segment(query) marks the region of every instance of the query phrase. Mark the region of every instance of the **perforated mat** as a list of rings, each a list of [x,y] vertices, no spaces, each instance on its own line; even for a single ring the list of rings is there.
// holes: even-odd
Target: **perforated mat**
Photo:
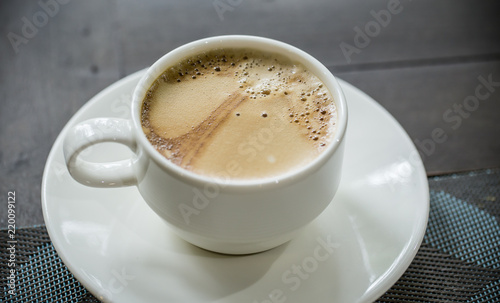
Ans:
[[[400,280],[376,302],[500,302],[500,169],[449,175],[429,178],[430,194],[430,212],[428,226],[423,243],[412,263]],[[100,302],[81,285],[68,270],[56,253],[44,226],[16,229],[16,279],[15,292],[9,293],[10,254],[9,247],[9,234],[7,230],[0,230],[0,250],[1,259],[0,302],[19,302],[85,302],[96,303]]]

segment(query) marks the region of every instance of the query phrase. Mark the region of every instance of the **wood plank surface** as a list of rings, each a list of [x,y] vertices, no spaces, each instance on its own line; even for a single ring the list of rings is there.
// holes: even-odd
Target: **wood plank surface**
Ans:
[[[430,65],[415,67],[405,67],[359,72],[349,72],[335,73],[341,78],[360,88],[387,109],[398,121],[413,140],[424,162],[428,175],[432,175],[496,167],[500,166],[500,61],[454,64]],[[483,84],[489,82],[493,79],[493,86],[488,88]],[[476,91],[478,87],[483,87],[478,91],[482,97],[477,98]]]
[[[94,95],[119,79],[148,66],[163,54],[180,45],[203,37],[227,34],[249,34],[273,38],[295,45],[316,57],[341,78],[358,87],[384,106],[404,127],[421,152],[429,175],[500,166],[500,88],[493,84],[489,95],[476,106],[467,97],[476,95],[476,87],[485,79],[493,83],[500,82],[500,2],[453,0],[434,1],[386,0],[368,1],[290,0],[230,1],[225,0],[203,1],[105,1],[34,0],[30,1],[1,1],[0,7],[0,194],[5,196],[9,190],[16,190],[19,209],[18,227],[43,223],[40,204],[40,185],[46,158],[56,137],[72,115]],[[439,143],[432,139],[436,129],[441,129],[447,139]],[[0,207],[0,227],[6,227],[6,207]],[[467,104],[469,111],[460,113],[456,108]]]

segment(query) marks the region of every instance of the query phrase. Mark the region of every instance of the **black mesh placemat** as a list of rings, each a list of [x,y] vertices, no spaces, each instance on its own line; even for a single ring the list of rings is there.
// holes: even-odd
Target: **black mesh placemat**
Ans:
[[[378,302],[500,302],[500,169],[434,177],[429,178],[430,196],[430,210],[427,230],[421,247],[411,265],[402,277]]]
[[[430,210],[428,226],[422,245],[409,268],[397,283],[376,302],[500,302],[500,169],[434,177],[429,178],[430,194]],[[6,229],[0,231],[1,278],[0,285],[2,292],[0,298],[1,302],[99,302],[71,274],[58,256],[51,243],[44,226],[16,229],[16,282],[14,294],[9,294],[9,275],[12,263],[9,248],[9,235]]]

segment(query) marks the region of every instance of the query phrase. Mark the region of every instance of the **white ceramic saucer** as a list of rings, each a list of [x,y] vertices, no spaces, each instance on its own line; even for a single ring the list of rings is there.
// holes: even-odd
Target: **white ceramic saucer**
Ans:
[[[426,228],[429,205],[428,184],[424,168],[409,137],[392,116],[368,96],[346,82],[340,81],[348,101],[349,117],[343,178],[336,196],[329,207],[295,239],[279,247],[263,253],[243,256],[227,256],[204,251],[181,240],[148,208],[135,187],[104,189],[86,187],[74,181],[67,171],[62,154],[62,139],[69,127],[80,121],[94,117],[128,117],[132,90],[144,71],[140,71],[119,81],[94,97],[70,120],[57,139],[48,158],[42,183],[42,206],[47,229],[58,254],[78,280],[98,298],[106,302],[246,302],[250,303],[301,302],[367,302],[375,300],[393,285],[408,267],[417,252]],[[126,157],[130,152],[122,145],[106,143],[90,148],[83,156],[94,161],[108,161]]]

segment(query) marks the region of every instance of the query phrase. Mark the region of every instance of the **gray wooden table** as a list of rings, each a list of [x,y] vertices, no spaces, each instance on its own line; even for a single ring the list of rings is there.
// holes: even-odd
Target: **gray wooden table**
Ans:
[[[15,190],[17,195],[17,227],[43,224],[40,197],[42,173],[49,151],[57,136],[72,115],[94,95],[116,81],[149,65],[166,52],[180,45],[203,37],[226,34],[250,34],[278,39],[296,46],[315,56],[338,76],[361,89],[385,107],[404,127],[421,153],[428,175],[465,171],[500,166],[500,2],[453,0],[440,1],[380,0],[375,1],[329,0],[291,0],[131,1],[34,0],[30,1],[1,1],[0,6],[0,192],[3,201],[0,207],[0,227],[6,227],[7,209],[5,201],[9,190]]]

